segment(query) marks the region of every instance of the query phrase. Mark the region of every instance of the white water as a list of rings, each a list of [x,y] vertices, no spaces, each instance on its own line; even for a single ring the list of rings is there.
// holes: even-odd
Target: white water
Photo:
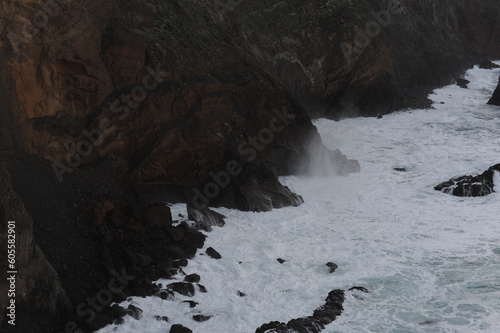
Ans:
[[[301,207],[280,209],[267,213],[254,213],[223,209],[217,210],[227,216],[226,226],[210,232],[205,247],[211,246],[221,253],[223,259],[215,260],[199,254],[185,269],[186,274],[199,273],[209,293],[198,292],[193,298],[179,296],[169,302],[154,297],[144,298],[133,297],[122,305],[132,303],[144,310],[144,318],[138,321],[126,316],[124,325],[110,325],[99,332],[131,332],[166,333],[172,324],[180,323],[199,333],[250,333],[263,324],[274,320],[286,322],[294,318],[312,315],[313,310],[322,305],[329,291],[363,285],[373,292],[367,294],[346,292],[345,312],[323,331],[331,333],[390,332],[423,332],[500,333],[500,192],[479,198],[458,198],[435,191],[432,187],[455,176],[480,173],[500,161],[500,107],[485,105],[496,85],[500,70],[487,71],[475,68],[465,76],[472,81],[467,90],[452,86],[437,90],[432,97],[435,109],[391,114],[382,119],[362,118],[340,121],[319,120],[315,122],[326,145],[360,161],[363,172],[347,177],[316,178],[284,177],[282,182],[304,197],[305,203]],[[193,321],[192,316],[199,313],[214,316],[204,324]],[[331,275],[325,264],[334,261],[340,268]],[[190,298],[200,304],[195,309],[179,302]],[[169,316],[170,323],[155,321],[154,315]],[[396,172],[393,167],[404,167],[408,172]],[[176,205],[173,212],[184,211],[184,206]],[[284,264],[278,264],[277,258],[287,259]],[[238,297],[237,290],[246,293],[245,297]],[[497,175],[496,190],[500,186]]]

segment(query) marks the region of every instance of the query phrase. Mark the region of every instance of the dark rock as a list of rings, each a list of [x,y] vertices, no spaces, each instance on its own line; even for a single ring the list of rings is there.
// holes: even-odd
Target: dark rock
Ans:
[[[237,295],[241,297],[245,297],[246,295],[246,294],[238,290]]]
[[[175,324],[174,326],[173,324],[169,332],[170,333],[192,333],[192,330],[183,326],[184,325],[179,324]]]
[[[200,292],[205,293],[207,293],[208,292],[205,286],[200,284],[197,285],[200,291]]]
[[[293,319],[288,322],[287,325],[292,331],[292,332],[303,333],[319,333],[325,328],[322,322],[313,317],[306,317],[304,318]]]
[[[281,264],[282,264],[288,260],[281,259],[283,258],[278,258],[277,261]]]
[[[492,97],[491,98],[488,102],[487,104],[498,106],[500,106],[500,80],[499,78],[499,82],[494,92]]]
[[[156,295],[159,297],[164,300],[170,300],[174,298],[174,291],[172,290],[162,290]]]
[[[256,330],[255,333],[290,333],[290,332],[286,324],[281,322],[274,321],[263,325]]]
[[[204,322],[209,320],[212,316],[202,315],[193,315],[192,319],[198,322]]]
[[[481,174],[476,176],[461,176],[442,183],[434,187],[435,190],[456,196],[465,197],[476,197],[488,195],[494,192],[494,183],[493,178],[495,172],[500,172],[500,164],[496,164]]]
[[[366,293],[370,293],[370,292],[367,288],[360,286],[355,286],[348,289],[350,291],[356,290]]]
[[[456,84],[460,87],[466,89],[469,87],[467,85],[471,82],[468,80],[459,78],[459,79],[456,80]]]
[[[61,321],[68,320],[72,307],[56,271],[47,260],[35,241],[33,234],[33,219],[28,213],[18,194],[13,191],[11,180],[3,161],[0,155],[0,236],[1,242],[0,261],[2,265],[0,288],[4,291],[0,294],[0,304],[2,304],[2,315],[0,331],[11,326],[7,324],[6,305],[9,301],[8,295],[7,252],[6,247],[8,236],[8,221],[15,221],[15,225],[11,223],[12,228],[16,231],[16,269],[18,273],[16,277],[16,325],[14,331],[19,332],[32,332],[45,330]],[[35,197],[37,201],[41,197]]]
[[[206,251],[207,255],[208,255],[212,258],[216,259],[220,259],[222,258],[220,254],[214,249],[212,247],[208,247]]]
[[[214,226],[222,227],[226,224],[224,220],[225,216],[210,209],[209,208],[197,209],[189,205],[187,206],[188,218],[196,222],[197,222],[197,227],[203,230],[207,231],[211,231],[211,227]]]
[[[139,320],[142,318],[143,314],[143,310],[138,307],[131,304],[127,307],[127,315],[128,315],[137,320]]]
[[[336,265],[336,264],[332,262],[329,262],[325,265],[329,268],[329,272],[331,273],[335,272],[338,267],[338,265]]]
[[[201,279],[201,277],[197,274],[192,274],[185,276],[184,281],[192,283],[199,283]]]
[[[160,321],[169,322],[169,318],[166,316],[160,316],[156,315],[154,318],[158,321]]]
[[[168,288],[173,291],[185,296],[190,296],[190,297],[194,296],[195,292],[194,286],[190,283],[184,282],[176,282],[168,285],[167,288]]]
[[[400,172],[405,172],[408,170],[405,168],[399,167],[395,167],[394,170]]]
[[[199,303],[193,301],[187,300],[186,301],[182,301],[182,303],[188,303],[190,308],[192,308],[196,307]]]
[[[482,60],[479,65],[479,68],[484,69],[491,70],[496,68],[500,68],[500,66],[496,64],[489,60]]]
[[[146,223],[150,226],[167,227],[172,225],[172,218],[170,208],[164,204],[160,203],[158,204],[154,204],[149,206],[145,215],[145,219]]]
[[[344,291],[340,290],[334,290],[330,292],[325,300],[325,304],[314,311],[313,315],[308,317],[295,319],[290,320],[287,324],[280,322],[274,321],[263,325],[256,330],[256,333],[320,333],[325,327],[325,325],[329,324],[335,320],[343,311],[343,303],[345,299]]]
[[[383,117],[383,115],[379,114],[377,117],[377,119],[382,119]]]

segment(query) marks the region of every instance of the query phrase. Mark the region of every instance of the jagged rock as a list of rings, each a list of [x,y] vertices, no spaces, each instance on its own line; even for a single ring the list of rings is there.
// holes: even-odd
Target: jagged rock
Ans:
[[[456,196],[467,197],[475,197],[488,195],[494,192],[494,176],[495,172],[500,172],[500,164],[496,164],[480,175],[474,176],[461,176],[442,183],[434,187],[435,190]]]
[[[197,222],[197,227],[203,230],[207,231],[211,231],[211,227],[214,226],[222,227],[226,224],[224,220],[225,216],[221,214],[209,209],[210,208],[197,209],[189,205],[187,206],[188,218],[191,220]]]
[[[174,326],[173,324],[169,332],[172,333],[192,333],[192,330],[180,324],[175,324]]]
[[[246,294],[238,290],[237,293],[237,295],[241,297],[245,297],[246,295]]]
[[[208,292],[205,286],[200,284],[197,284],[198,288],[199,288],[200,292],[205,293],[207,293]]]
[[[487,104],[493,105],[500,106],[500,80],[499,78],[499,82],[494,92],[492,97],[491,98],[488,102]]]
[[[282,264],[287,261],[281,258],[278,258],[277,261],[281,264]]]
[[[217,259],[221,259],[222,257],[219,252],[218,252],[214,249],[212,247],[208,247],[206,251],[207,255],[208,255],[212,258]]]

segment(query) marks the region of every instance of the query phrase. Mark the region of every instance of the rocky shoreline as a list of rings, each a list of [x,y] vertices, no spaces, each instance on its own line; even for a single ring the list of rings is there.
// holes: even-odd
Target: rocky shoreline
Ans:
[[[374,5],[371,1],[268,1],[260,2],[191,0],[179,1],[111,1],[53,2],[50,9],[26,0],[0,3],[0,157],[1,221],[16,220],[19,233],[18,322],[23,332],[94,330],[128,315],[140,317],[140,309],[107,306],[132,295],[168,297],[170,288],[190,293],[198,282],[187,282],[164,289],[153,282],[178,274],[204,244],[206,230],[223,225],[223,218],[208,207],[225,207],[258,212],[302,204],[301,195],[278,182],[281,175],[312,173],[346,175],[360,171],[359,163],[337,150],[331,151],[324,146],[310,117],[342,118],[361,116],[378,116],[409,107],[429,107],[427,95],[432,88],[452,82],[474,63],[499,56],[500,36],[497,22],[500,6],[497,0],[487,0],[473,4],[467,0],[419,1],[404,4],[393,0]],[[176,223],[166,203],[186,203],[189,222]],[[0,328],[12,330],[3,311]],[[5,310],[9,299],[1,292],[0,303]],[[281,329],[295,327],[295,322],[277,324]],[[334,307],[327,298],[325,307],[339,308],[338,298]],[[8,233],[2,224],[2,240]]]

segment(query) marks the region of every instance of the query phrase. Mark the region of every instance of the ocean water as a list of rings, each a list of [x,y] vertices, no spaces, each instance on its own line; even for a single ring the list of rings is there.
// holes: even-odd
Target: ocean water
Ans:
[[[381,119],[367,118],[349,119],[338,122],[322,119],[314,121],[326,145],[360,161],[362,172],[344,177],[284,177],[280,180],[305,199],[304,205],[259,213],[222,209],[216,210],[227,216],[226,225],[209,233],[205,246],[215,248],[222,256],[221,260],[210,259],[202,249],[184,270],[187,274],[198,273],[208,293],[197,292],[194,297],[177,296],[171,301],[154,297],[130,297],[123,305],[133,304],[145,311],[141,321],[126,316],[124,325],[109,325],[99,332],[133,332],[166,333],[173,324],[183,324],[197,333],[250,333],[268,321],[286,321],[309,315],[322,304],[329,291],[336,289],[346,289],[345,312],[323,332],[444,333],[500,332],[500,192],[478,198],[458,198],[433,190],[434,186],[455,176],[480,173],[500,161],[500,107],[486,105],[498,81],[500,70],[484,70],[475,68],[467,72],[466,79],[470,80],[469,90],[453,85],[436,90],[431,97],[435,109],[406,111],[387,115]],[[197,314],[213,316],[207,321],[200,324],[191,318]],[[325,264],[330,261],[339,265],[338,270],[330,274]],[[186,211],[184,205],[176,205],[171,208],[175,216]],[[363,286],[371,292],[346,291],[353,286]],[[169,316],[170,322],[156,321],[153,316]],[[192,309],[183,300],[192,300],[200,304]],[[495,187],[500,188],[500,175],[496,175]],[[396,168],[405,168],[407,172],[397,172]],[[158,281],[164,285],[174,281]],[[278,258],[287,260],[280,265]],[[240,298],[238,291],[247,294]]]

